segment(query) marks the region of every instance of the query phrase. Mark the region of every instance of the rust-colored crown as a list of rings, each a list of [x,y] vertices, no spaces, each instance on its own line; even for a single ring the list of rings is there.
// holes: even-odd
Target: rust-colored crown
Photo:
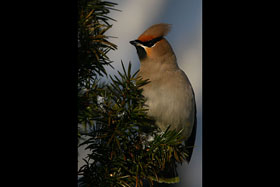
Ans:
[[[166,35],[167,35],[170,30],[171,26],[170,24],[160,23],[161,24],[157,24],[153,25],[150,27],[139,36],[138,39],[139,40],[143,42],[149,41],[155,38],[162,37]]]

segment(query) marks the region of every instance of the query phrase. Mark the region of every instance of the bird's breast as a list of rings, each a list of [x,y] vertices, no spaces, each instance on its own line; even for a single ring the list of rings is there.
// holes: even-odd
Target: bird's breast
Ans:
[[[166,72],[160,79],[151,78],[151,82],[143,87],[144,91],[143,94],[147,99],[148,111],[148,115],[154,117],[158,126],[164,131],[170,124],[172,129],[180,130],[184,128],[183,134],[187,137],[190,135],[194,120],[194,98],[191,86],[187,79],[179,73],[175,72]]]

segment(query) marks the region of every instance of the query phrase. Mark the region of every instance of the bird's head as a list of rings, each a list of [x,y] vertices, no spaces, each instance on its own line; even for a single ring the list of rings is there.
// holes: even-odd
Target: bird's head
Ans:
[[[130,41],[130,43],[136,47],[137,53],[140,60],[141,61],[143,61],[149,59],[154,59],[154,60],[162,57],[166,55],[172,55],[174,54],[172,49],[170,45],[166,39],[163,37],[167,35],[170,30],[170,26],[171,25],[162,23],[160,24],[156,24],[150,27],[139,36],[137,40]]]

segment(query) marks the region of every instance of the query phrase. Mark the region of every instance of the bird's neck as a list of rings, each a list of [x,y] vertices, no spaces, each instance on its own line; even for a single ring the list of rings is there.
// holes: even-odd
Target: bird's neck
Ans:
[[[141,60],[139,75],[146,79],[147,78],[151,80],[154,79],[156,79],[157,76],[155,75],[158,75],[167,71],[175,71],[179,69],[179,68],[176,61],[176,56],[174,55],[167,55],[169,56],[165,56],[155,59],[147,58],[143,60]]]

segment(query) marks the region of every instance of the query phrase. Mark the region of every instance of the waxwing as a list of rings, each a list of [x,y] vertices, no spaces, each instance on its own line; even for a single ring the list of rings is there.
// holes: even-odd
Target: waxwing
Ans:
[[[143,95],[147,98],[146,103],[148,107],[148,115],[154,118],[158,127],[163,131],[170,125],[170,129],[183,130],[182,134],[185,140],[185,144],[188,148],[189,153],[188,162],[190,162],[194,144],[196,132],[196,106],[194,92],[190,82],[187,76],[179,67],[177,63],[176,57],[172,48],[168,41],[164,38],[170,30],[170,25],[161,23],[162,24],[157,24],[150,27],[145,31],[135,40],[129,42],[135,46],[140,62],[140,68],[138,76],[144,79],[149,79],[150,83],[149,83],[143,87]],[[180,180],[176,172],[167,177],[165,174],[165,179],[161,179],[157,182],[177,183]]]

